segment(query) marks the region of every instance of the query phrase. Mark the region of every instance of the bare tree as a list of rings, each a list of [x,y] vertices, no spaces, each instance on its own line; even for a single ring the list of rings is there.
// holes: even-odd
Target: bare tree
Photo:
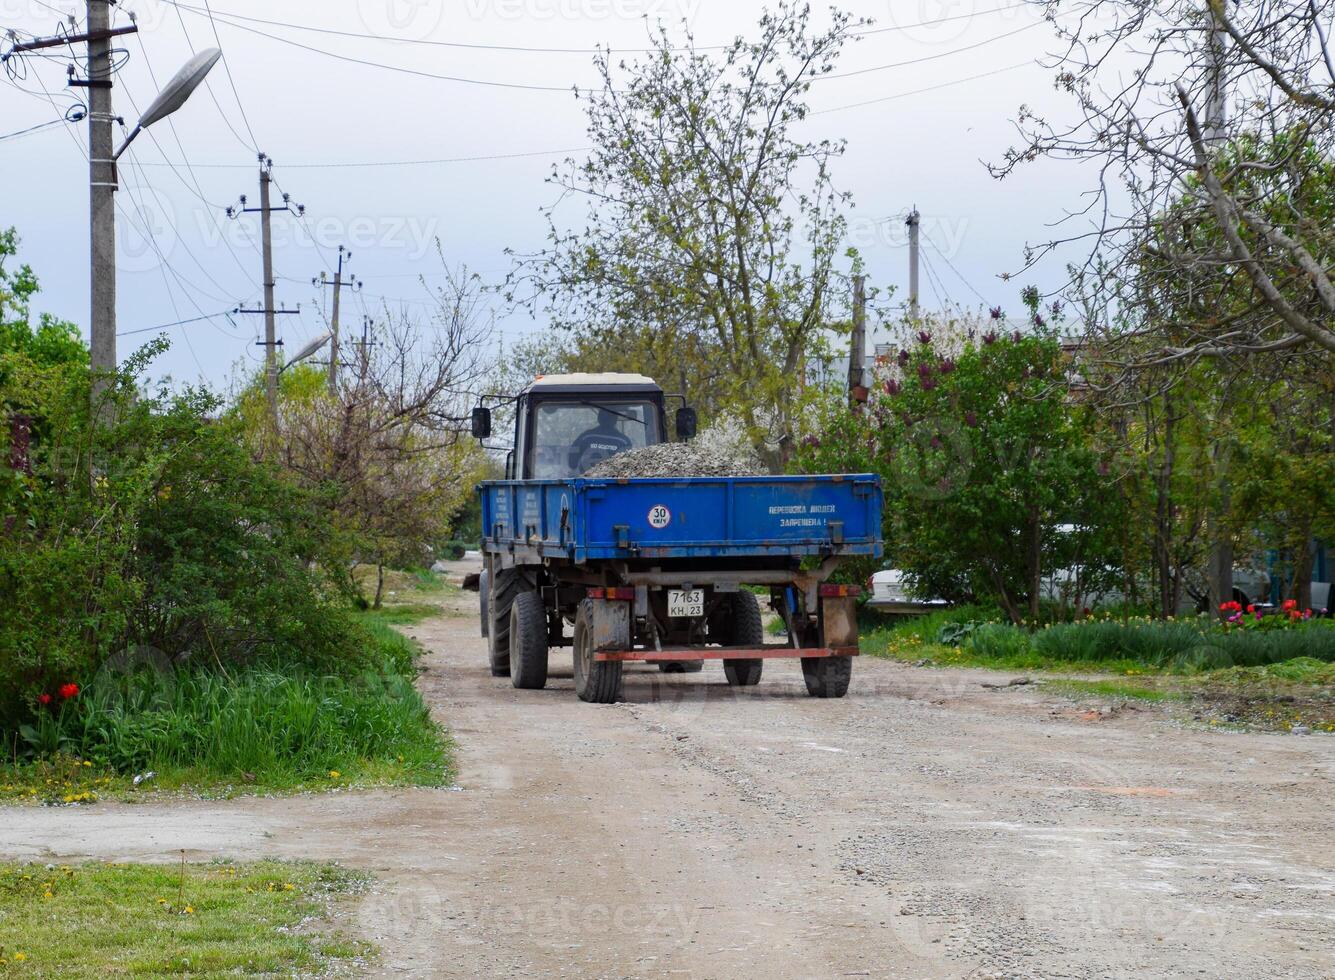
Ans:
[[[1332,188],[1331,123],[1335,108],[1335,66],[1328,40],[1333,0],[1032,0],[1044,11],[1062,45],[1055,62],[1057,87],[1072,96],[1079,111],[1072,122],[1049,121],[1024,108],[1017,123],[1022,139],[992,171],[999,177],[1040,156],[1095,163],[1099,177],[1082,208],[1066,216],[1071,234],[1029,248],[1029,263],[1072,241],[1091,243],[1090,261],[1074,270],[1076,292],[1103,289],[1120,322],[1097,318],[1090,325],[1123,361],[1167,363],[1204,357],[1310,351],[1335,352],[1335,235],[1329,203]]]
[[[424,559],[430,545],[444,536],[450,519],[466,499],[486,460],[467,434],[467,414],[491,367],[490,327],[477,278],[462,271],[447,271],[446,284],[434,292],[435,309],[426,328],[404,310],[393,312],[386,308],[363,338],[344,347],[350,349],[334,398],[317,383],[301,394],[284,396],[280,442],[281,460],[310,485],[325,488],[332,518],[350,533],[358,557],[377,566],[376,605],[381,603],[385,563]]]

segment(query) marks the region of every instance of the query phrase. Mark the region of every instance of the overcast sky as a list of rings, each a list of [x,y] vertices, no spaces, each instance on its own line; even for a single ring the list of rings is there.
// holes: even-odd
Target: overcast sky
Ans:
[[[439,281],[438,236],[446,259],[495,281],[510,267],[503,250],[534,251],[544,244],[545,223],[538,210],[555,199],[544,179],[553,160],[584,145],[584,118],[568,86],[595,82],[590,53],[512,50],[516,48],[644,47],[647,16],[676,26],[686,17],[699,45],[719,44],[752,30],[763,5],[759,0],[283,0],[210,0],[226,63],[178,114],[141,137],[122,160],[118,198],[119,332],[134,331],[260,302],[257,222],[228,220],[222,210],[243,195],[259,203],[253,141],[274,159],[277,184],[306,206],[306,218],[275,216],[275,261],[280,302],[303,311],[278,322],[289,352],[325,330],[313,276],[331,271],[339,243],[354,253],[348,270],[366,283],[360,296],[344,299],[344,329],[358,329],[363,311],[388,302],[425,311],[422,277]],[[847,46],[838,72],[917,62],[815,83],[809,97],[814,113],[797,135],[849,141],[834,178],[853,195],[852,242],[864,253],[872,284],[907,290],[907,255],[902,216],[916,203],[924,232],[923,304],[1018,305],[1019,284],[996,278],[1020,265],[1024,243],[1051,237],[1050,223],[1078,205],[1088,177],[1075,166],[1042,162],[999,184],[981,162],[999,159],[1013,136],[1012,120],[1022,102],[1046,111],[1066,108],[1037,59],[1053,48],[1050,30],[1026,4],[1010,0],[861,0],[842,6],[886,29]],[[84,325],[87,321],[87,170],[84,126],[56,126],[0,143],[0,226],[15,226],[43,289],[38,308]],[[116,80],[115,108],[130,124],[193,49],[217,45],[201,1],[126,0],[119,9],[137,13],[140,35],[119,40],[127,59]],[[240,358],[260,359],[261,316],[217,317],[165,330],[175,346],[157,368],[179,379],[224,382]],[[0,78],[0,136],[51,120],[71,103],[80,91],[64,87],[68,50],[47,59],[27,58],[17,80]],[[0,25],[48,36],[65,13],[84,9],[76,0],[0,0]],[[525,314],[498,321],[507,341],[539,327]],[[1053,261],[1025,279],[1052,288],[1063,276]],[[354,36],[237,20],[227,15],[277,21]],[[121,336],[121,357],[153,333]],[[412,72],[536,88],[472,84]],[[408,43],[406,39],[487,46],[474,48]],[[144,243],[143,227],[152,228],[158,250]],[[340,61],[333,54],[402,70]],[[254,33],[290,39],[316,52]]]

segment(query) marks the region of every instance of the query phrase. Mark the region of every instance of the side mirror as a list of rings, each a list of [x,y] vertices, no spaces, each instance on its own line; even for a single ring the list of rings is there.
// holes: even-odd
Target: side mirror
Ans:
[[[485,407],[477,407],[473,409],[471,420],[471,433],[473,437],[480,440],[490,438],[492,431],[491,410]]]
[[[698,428],[698,417],[695,409],[685,405],[677,411],[675,421],[676,432],[678,440],[684,442],[691,440],[696,436]]]

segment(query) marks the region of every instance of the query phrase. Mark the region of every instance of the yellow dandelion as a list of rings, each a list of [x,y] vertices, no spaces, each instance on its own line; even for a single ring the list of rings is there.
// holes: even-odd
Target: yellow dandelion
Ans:
[[[91,768],[93,765],[92,761],[85,760],[82,762],[82,766]]]
[[[338,779],[341,775],[340,771],[336,770],[329,770],[329,778],[334,779]]]
[[[23,962],[27,959],[27,955],[22,952],[16,952],[12,955],[15,962]]]
[[[193,915],[194,911],[192,906],[187,905],[182,911],[182,915]]]
[[[295,890],[295,886],[290,883],[285,883],[282,888],[286,891],[291,891]]]

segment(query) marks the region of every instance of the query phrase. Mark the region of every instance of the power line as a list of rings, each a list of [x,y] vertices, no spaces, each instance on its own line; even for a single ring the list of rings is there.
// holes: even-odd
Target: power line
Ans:
[[[919,95],[1004,73],[1035,64],[1032,59],[990,71],[955,79],[935,85],[868,100],[811,111],[808,115],[818,115],[871,105]]]
[[[533,91],[564,92],[579,90],[579,85],[557,86],[479,79],[462,76],[447,75],[345,55],[251,27],[210,12],[209,17],[217,36],[216,20],[234,28],[340,61],[418,77],[480,86]],[[844,73],[814,76],[812,81],[848,77],[931,61],[976,49],[1038,26],[1045,21],[1035,21],[1012,31],[964,47],[919,58]],[[202,15],[198,9],[172,0],[168,0],[178,9]],[[284,24],[281,26],[300,29],[299,25]]]
[[[533,85],[517,81],[501,81],[474,79],[460,75],[441,75],[416,68],[407,68],[402,65],[386,64],[336,52],[297,41],[229,20],[225,17],[210,15],[210,23],[214,24],[214,34],[218,33],[218,20],[237,31],[245,31],[296,48],[349,64],[358,64],[368,68],[378,68],[403,75],[412,75],[421,79],[433,79],[439,81],[457,81],[462,84],[483,85],[488,88],[515,88],[533,92],[570,92],[576,85]],[[169,0],[176,8],[198,14],[195,8],[177,4]],[[224,56],[223,65],[228,62]]]
[[[232,308],[224,311],[171,322],[152,327],[142,328],[128,331],[118,332],[117,337],[137,335],[145,333],[162,331],[171,328],[219,318],[224,318],[235,325],[230,316]]]
[[[590,151],[592,147],[584,147],[469,156],[464,157],[408,160],[368,161],[317,163],[284,163],[284,169],[336,169],[423,166],[540,157],[547,157]],[[250,164],[207,164],[195,163],[193,167],[213,169],[250,169]],[[142,164],[146,166],[163,166],[163,164]]]
[[[77,120],[65,118],[64,119],[52,120],[45,122],[14,132],[0,136],[0,141],[4,141],[35,133],[52,127]]]
[[[216,17],[331,36],[430,47],[521,53],[578,54],[586,55],[603,53],[614,50],[633,53],[655,53],[661,49],[630,47],[559,47],[527,46],[390,37],[287,22],[244,15],[228,11],[214,13]],[[902,25],[897,25],[850,32],[851,36],[858,37],[901,32],[914,29],[1020,9],[1024,3],[1001,6],[982,11],[974,11]],[[727,50],[733,46],[728,44],[668,48],[672,52]],[[204,9],[176,0],[165,0],[179,10],[183,9],[198,14],[204,14]]]
[[[954,265],[944,251],[937,246],[925,232],[922,236],[927,243],[947,265],[960,281],[982,302],[986,305],[988,301],[958,269]]]
[[[969,45],[913,59],[839,73],[833,73],[813,76],[812,81],[820,81],[853,77],[895,68],[915,65],[932,61],[981,48],[1045,24],[1045,21],[1037,20],[1011,31],[990,37]]]
[[[254,153],[258,152],[257,148],[246,141],[233,124],[230,118],[224,110],[214,90],[210,79],[206,76],[204,84],[220,116],[227,127],[242,146]],[[189,48],[193,55],[197,52],[184,18],[179,9],[175,8],[176,15],[182,29],[183,35]],[[228,68],[224,57],[224,69]],[[235,96],[235,87],[232,88]],[[244,123],[244,110],[242,109]],[[238,107],[240,103],[238,98]]]

